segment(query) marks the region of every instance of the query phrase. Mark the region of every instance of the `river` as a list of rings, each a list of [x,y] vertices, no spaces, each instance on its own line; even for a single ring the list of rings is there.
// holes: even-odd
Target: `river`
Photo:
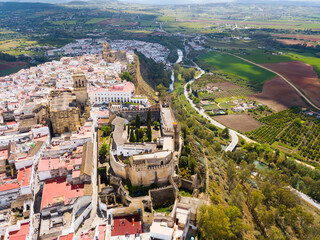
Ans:
[[[172,80],[172,82],[169,87],[169,92],[172,92],[174,89],[174,82],[175,80],[174,75],[174,71],[172,67],[171,82]],[[181,62],[183,58],[183,54],[182,50],[178,49],[177,48],[178,58],[176,62],[176,63],[180,63]]]

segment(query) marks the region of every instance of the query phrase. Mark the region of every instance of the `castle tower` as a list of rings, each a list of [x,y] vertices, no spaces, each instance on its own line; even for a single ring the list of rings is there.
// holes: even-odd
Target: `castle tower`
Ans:
[[[78,71],[74,73],[73,72],[72,79],[73,77],[73,82],[74,92],[76,96],[76,101],[82,105],[86,105],[88,100],[87,85],[87,80],[85,75],[82,71]]]

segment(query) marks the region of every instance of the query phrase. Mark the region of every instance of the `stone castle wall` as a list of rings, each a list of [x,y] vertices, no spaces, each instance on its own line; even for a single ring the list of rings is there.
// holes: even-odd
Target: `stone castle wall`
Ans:
[[[136,118],[136,116],[138,113],[142,122],[146,122],[147,120],[148,107],[144,109],[134,110],[128,110],[122,109],[120,113],[120,116],[128,120],[129,121],[135,120]],[[158,107],[152,107],[150,108],[151,114],[151,121],[160,121],[160,108]]]
[[[145,166],[145,167],[140,166],[138,167],[131,167],[117,161],[110,150],[110,164],[115,174],[125,179],[130,179],[132,186],[149,186],[154,183],[165,183],[169,181],[169,177],[171,176],[173,171],[172,167],[170,163],[165,165],[149,167]]]

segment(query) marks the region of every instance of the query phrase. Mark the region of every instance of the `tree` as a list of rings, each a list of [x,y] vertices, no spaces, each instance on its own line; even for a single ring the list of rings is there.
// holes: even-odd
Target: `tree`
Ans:
[[[151,121],[148,121],[147,128],[147,133],[146,131],[147,137],[149,142],[151,142],[152,138],[152,132],[151,125]]]
[[[229,160],[227,166],[226,172],[227,174],[229,190],[232,191],[236,185],[236,181],[237,175],[236,166],[234,162],[235,161]]]
[[[192,175],[195,173],[195,168],[196,162],[194,158],[192,157],[190,157],[189,164],[189,166],[188,166],[190,170]]]
[[[151,123],[151,111],[149,107],[147,114],[147,123],[149,123],[149,121],[151,126]]]
[[[103,137],[109,136],[111,132],[112,129],[111,126],[103,126],[101,129],[103,133]]]
[[[269,239],[280,240],[284,240],[286,239],[282,232],[277,228],[277,227],[273,226],[271,228],[270,236],[269,234]]]
[[[124,71],[122,75],[120,75],[120,78],[123,80],[132,81],[133,77],[132,76],[129,72],[125,71]]]
[[[138,113],[136,116],[135,122],[136,128],[140,128],[141,124],[140,120],[140,116]]]
[[[186,156],[181,156],[179,162],[179,167],[182,168],[186,168],[188,165],[188,157]]]
[[[99,155],[100,157],[104,157],[107,153],[107,144],[103,143],[105,144],[102,144],[101,148],[100,146]]]
[[[160,123],[158,121],[154,121],[153,124],[154,129],[157,130],[159,129]]]
[[[176,71],[180,72],[181,68],[181,65],[178,63],[177,62],[174,66],[174,70],[176,70]]]
[[[264,197],[263,193],[259,190],[256,189],[252,191],[249,197],[248,202],[248,206],[251,211],[253,211],[264,199],[265,201],[265,195]]]
[[[135,138],[134,133],[132,128],[131,130],[129,140],[129,142],[135,142]]]
[[[230,239],[235,236],[234,235],[230,228],[230,222],[228,217],[225,212],[224,207],[221,205],[216,206],[210,205],[204,205],[199,208],[199,210],[198,219],[200,232],[203,238],[201,239],[216,239],[214,240]]]
[[[136,137],[136,141],[138,142],[143,141],[144,133],[145,133],[144,129],[140,128],[136,128],[135,133]]]
[[[215,142],[213,145],[213,147],[216,152],[220,152],[222,149],[221,144],[219,142]]]
[[[161,84],[160,84],[156,87],[156,91],[159,92],[160,99],[164,99],[167,95],[168,97],[168,88],[165,87]]]
[[[223,129],[221,133],[221,136],[226,139],[230,138],[229,137],[229,130],[227,127]]]

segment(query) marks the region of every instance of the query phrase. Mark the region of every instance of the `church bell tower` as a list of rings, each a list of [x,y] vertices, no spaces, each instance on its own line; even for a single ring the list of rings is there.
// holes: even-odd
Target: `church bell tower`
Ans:
[[[72,78],[73,78],[73,82],[74,94],[75,92],[77,102],[81,105],[84,106],[86,105],[88,100],[87,85],[87,81],[86,77],[84,73],[80,71],[76,71],[78,72],[73,73]]]

